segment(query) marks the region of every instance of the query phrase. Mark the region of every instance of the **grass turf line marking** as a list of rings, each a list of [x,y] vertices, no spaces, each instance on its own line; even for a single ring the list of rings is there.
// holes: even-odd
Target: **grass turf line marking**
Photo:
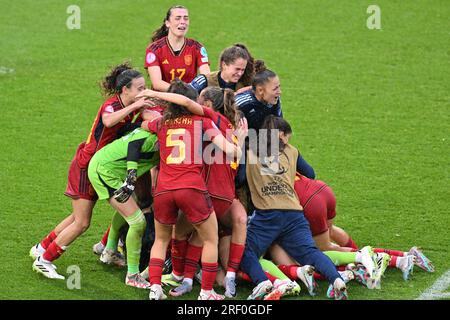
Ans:
[[[443,292],[450,287],[450,270],[446,270],[448,271],[442,275],[434,284],[420,295],[416,300],[427,300],[446,299],[450,299],[450,292]]]
[[[3,74],[14,73],[15,70],[13,69],[2,66],[0,66],[0,74]]]

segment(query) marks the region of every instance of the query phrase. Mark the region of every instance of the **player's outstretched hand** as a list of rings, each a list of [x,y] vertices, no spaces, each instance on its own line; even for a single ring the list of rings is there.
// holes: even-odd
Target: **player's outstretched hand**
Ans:
[[[135,187],[135,184],[137,180],[137,170],[135,169],[132,169],[128,170],[128,175],[125,181],[121,187],[114,192],[113,198],[120,203],[125,203],[130,197],[134,191]]]
[[[134,110],[138,110],[142,108],[151,107],[155,106],[153,105],[155,104],[147,99],[148,98],[143,97],[141,98],[140,98],[132,104]]]
[[[247,121],[245,117],[242,117],[239,121],[238,125],[237,126],[236,135],[238,139],[238,141],[242,141],[248,134],[248,125]]]
[[[146,89],[142,91],[136,96],[137,99],[144,98],[156,98],[156,94],[157,92],[153,90],[150,89]]]

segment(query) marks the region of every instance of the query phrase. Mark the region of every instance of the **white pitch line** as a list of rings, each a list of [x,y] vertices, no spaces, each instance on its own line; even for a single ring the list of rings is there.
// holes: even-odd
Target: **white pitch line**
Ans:
[[[450,292],[445,292],[450,286],[450,270],[449,270],[441,276],[433,285],[422,293],[416,300],[428,300],[445,299],[449,299],[450,297]]]
[[[7,67],[1,66],[0,67],[0,74],[3,74],[14,73],[15,70]]]

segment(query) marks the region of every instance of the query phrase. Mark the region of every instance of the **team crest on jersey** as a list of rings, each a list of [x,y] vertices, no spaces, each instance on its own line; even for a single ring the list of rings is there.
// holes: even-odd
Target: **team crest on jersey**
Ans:
[[[192,63],[192,55],[185,55],[184,57],[184,61],[187,66],[191,65]]]
[[[146,60],[146,62],[149,64],[153,63],[156,59],[156,57],[154,53],[151,52],[147,53]]]

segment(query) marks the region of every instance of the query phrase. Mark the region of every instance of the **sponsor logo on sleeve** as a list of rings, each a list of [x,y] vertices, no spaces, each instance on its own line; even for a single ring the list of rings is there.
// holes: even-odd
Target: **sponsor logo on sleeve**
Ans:
[[[156,59],[156,57],[154,53],[150,52],[148,52],[146,56],[146,60],[147,64],[149,64],[153,63]]]
[[[113,109],[112,105],[107,105],[109,106],[106,106],[104,111],[108,113],[113,113],[114,111],[114,107]]]
[[[201,61],[205,63],[206,62],[208,62],[208,55],[205,47],[203,47],[200,49],[200,53],[202,57],[201,60]]]

